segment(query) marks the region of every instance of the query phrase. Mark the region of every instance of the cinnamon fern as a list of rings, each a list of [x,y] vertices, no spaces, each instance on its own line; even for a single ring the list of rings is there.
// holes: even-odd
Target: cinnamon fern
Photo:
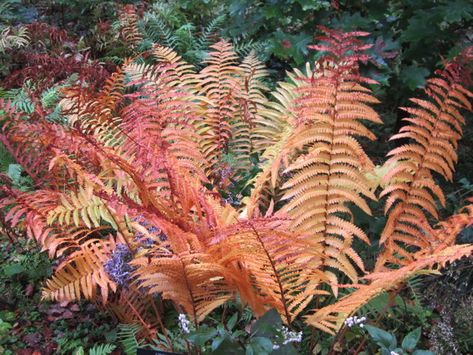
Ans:
[[[363,142],[376,139],[365,123],[382,123],[373,106],[378,103],[369,86],[376,82],[362,75],[360,66],[369,60],[362,38],[369,35],[364,32],[343,32],[321,28],[320,44],[309,47],[322,52],[317,61],[289,74],[289,81],[281,82],[268,100],[264,66],[252,52],[240,63],[231,45],[223,39],[213,46],[199,73],[171,49],[155,44],[145,57],[127,58],[96,93],[81,82],[64,90],[61,105],[64,122],[49,121],[50,108],[35,100],[35,109],[27,112],[7,101],[0,100],[0,142],[33,181],[33,189],[19,191],[6,176],[1,175],[0,204],[2,220],[12,228],[24,228],[26,235],[59,261],[52,277],[46,282],[42,298],[56,301],[89,299],[112,311],[121,322],[140,324],[141,334],[151,339],[162,332],[171,351],[173,347],[162,320],[163,302],[197,323],[226,302],[237,297],[258,316],[272,308],[277,310],[285,323],[291,324],[310,306],[318,306],[303,317],[308,324],[330,333],[341,328],[344,319],[381,292],[392,290],[408,278],[473,253],[472,245],[455,246],[455,236],[473,223],[472,205],[440,223],[437,203],[446,200],[436,180],[440,175],[451,181],[457,157],[456,150],[464,121],[460,110],[471,110],[472,94],[461,84],[471,51],[450,62],[427,83],[423,99],[411,99],[415,107],[407,108],[407,123],[393,139],[410,140],[391,151],[384,166],[376,168],[363,149]],[[386,199],[387,222],[381,237],[382,250],[374,273],[362,276],[365,264],[353,246],[355,238],[369,244],[368,234],[355,224],[353,206],[371,215],[370,203],[375,203],[377,187],[383,187],[380,197]],[[243,210],[236,209],[219,195],[253,165],[252,158],[259,157],[261,171],[248,183],[254,186]],[[123,39],[135,49],[141,40],[136,25],[139,16],[131,5],[124,8],[120,17]],[[330,305],[325,302],[337,294],[342,278],[351,281],[355,291]]]
[[[433,250],[441,240],[433,239],[424,231],[430,220],[438,221],[437,201],[445,207],[445,197],[435,178],[439,176],[451,181],[453,177],[454,168],[457,158],[458,141],[462,135],[462,127],[465,122],[461,110],[471,111],[473,94],[462,86],[464,71],[459,58],[446,65],[445,69],[437,71],[436,77],[427,80],[423,99],[412,98],[411,102],[416,106],[403,109],[410,115],[404,119],[407,123],[392,139],[409,139],[410,142],[393,149],[388,154],[386,165],[395,163],[395,167],[390,170],[384,178],[387,185],[380,196],[387,196],[385,210],[388,215],[388,219],[380,240],[385,249],[377,262],[377,270],[381,269],[388,263],[403,265],[412,262],[414,252],[418,250]],[[468,52],[462,56],[469,56]]]

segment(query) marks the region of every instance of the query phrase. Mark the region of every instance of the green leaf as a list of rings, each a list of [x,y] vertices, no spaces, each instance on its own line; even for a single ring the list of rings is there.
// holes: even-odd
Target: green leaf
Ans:
[[[420,338],[421,334],[421,329],[420,327],[415,329],[406,335],[402,342],[402,348],[406,350],[413,350],[416,346]]]
[[[229,320],[227,324],[227,328],[230,330],[232,330],[236,324],[238,319],[238,313],[235,313]]]
[[[16,264],[10,264],[3,267],[3,271],[6,276],[10,277],[15,275],[20,274],[26,271],[26,268],[22,265],[18,263],[14,263]]]
[[[279,313],[276,310],[272,309],[267,312],[252,325],[251,330],[251,334],[258,336],[270,337],[276,333],[276,328],[278,328],[282,323]]]
[[[202,346],[208,341],[218,335],[218,330],[214,328],[202,328],[192,334],[190,334],[187,338],[188,341],[198,346]]]
[[[215,338],[212,342],[211,347],[212,351],[218,350],[217,349],[225,339],[224,337],[219,337]]]
[[[429,70],[423,67],[420,67],[415,64],[410,66],[403,69],[400,74],[400,79],[405,85],[409,87],[409,89],[414,90],[425,85],[426,78],[429,74]]]
[[[422,350],[418,349],[420,350],[416,350],[411,354],[414,355],[435,355],[434,353],[428,350]]]
[[[397,343],[395,336],[390,333],[383,330],[374,326],[369,325],[365,325],[364,327],[372,338],[379,346],[383,348],[392,349],[396,347]]]
[[[256,337],[252,339],[251,343],[256,345],[259,348],[269,353],[273,350],[273,344],[271,340],[265,337]]]

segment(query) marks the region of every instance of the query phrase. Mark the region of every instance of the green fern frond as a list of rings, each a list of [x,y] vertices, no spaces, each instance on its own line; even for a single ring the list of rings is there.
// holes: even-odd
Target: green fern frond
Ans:
[[[220,27],[223,23],[225,19],[225,15],[221,15],[211,20],[210,22],[202,31],[196,42],[197,42],[197,49],[199,50],[203,50],[208,49],[208,48],[212,43],[212,36],[216,35],[217,31],[219,31]]]
[[[112,353],[116,348],[116,346],[112,344],[98,344],[89,350],[89,355],[108,355]]]
[[[140,346],[140,342],[138,341],[136,336],[140,332],[141,328],[138,324],[120,324],[119,327],[117,337],[121,344],[123,350],[126,355],[135,355],[139,346]]]

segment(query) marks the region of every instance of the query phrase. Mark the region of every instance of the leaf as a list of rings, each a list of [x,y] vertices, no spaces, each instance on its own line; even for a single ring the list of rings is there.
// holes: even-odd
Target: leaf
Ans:
[[[251,327],[251,334],[261,336],[269,337],[273,335],[276,328],[282,324],[281,318],[279,314],[275,309],[271,309],[271,310],[267,312],[254,323]]]
[[[411,354],[414,355],[435,355],[434,353],[428,350],[422,350],[418,349],[420,350],[416,350]]]
[[[16,264],[10,264],[3,267],[3,271],[5,275],[10,277],[15,275],[20,274],[26,271],[26,269],[23,265],[19,263],[14,263]]]
[[[262,350],[268,353],[272,352],[273,346],[273,344],[271,340],[265,337],[256,337],[251,340],[251,344],[252,344],[259,349],[259,352],[257,353],[261,354],[262,353],[261,350]]]
[[[211,347],[212,351],[215,351],[222,343],[225,339],[225,337],[216,337],[212,342]]]
[[[416,89],[424,86],[426,82],[426,78],[429,74],[429,70],[423,67],[419,67],[416,63],[401,70],[400,77],[401,81],[411,90],[415,90]]]
[[[421,334],[421,329],[422,328],[418,327],[406,335],[403,340],[401,345],[403,349],[411,351],[415,348],[420,338]]]
[[[396,347],[397,343],[395,336],[390,333],[371,325],[366,325],[364,326],[374,341],[381,347],[389,349],[392,349]]]
[[[232,330],[236,324],[238,320],[238,313],[235,313],[229,320],[227,324],[227,328],[230,330]]]

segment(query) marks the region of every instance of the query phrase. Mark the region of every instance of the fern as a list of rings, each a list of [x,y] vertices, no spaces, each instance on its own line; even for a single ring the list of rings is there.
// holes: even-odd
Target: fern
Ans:
[[[112,353],[116,348],[116,346],[112,344],[100,344],[96,345],[90,349],[89,350],[89,355],[107,355]]]
[[[387,196],[385,210],[388,215],[388,220],[380,240],[385,247],[384,252],[377,261],[377,270],[381,269],[386,263],[405,264],[412,261],[412,252],[419,249],[432,250],[441,240],[429,239],[424,232],[430,218],[438,220],[436,201],[445,207],[445,198],[441,189],[433,179],[433,172],[449,180],[453,177],[454,165],[457,160],[456,148],[461,137],[464,120],[459,110],[473,110],[470,101],[473,95],[460,84],[462,77],[462,66],[453,60],[444,70],[437,72],[437,77],[428,80],[427,85],[424,91],[428,99],[410,99],[417,107],[403,109],[411,115],[404,120],[409,123],[391,139],[407,138],[412,141],[388,152],[389,159],[386,164],[394,163],[398,164],[385,177],[387,186],[380,196]]]
[[[296,102],[295,116],[292,124],[294,129],[282,150],[289,156],[297,151],[303,152],[283,171],[291,177],[281,186],[284,191],[283,200],[290,200],[283,208],[294,221],[292,225],[295,230],[312,233],[316,246],[313,253],[319,253],[321,248],[325,266],[334,270],[339,270],[349,276],[353,281],[357,281],[357,272],[352,263],[362,270],[364,269],[361,259],[351,247],[353,238],[357,237],[364,241],[369,242],[367,237],[363,231],[350,222],[352,215],[346,204],[350,201],[370,215],[370,210],[366,202],[360,195],[376,199],[363,172],[373,168],[373,164],[353,137],[359,136],[374,139],[374,135],[361,124],[359,120],[367,120],[377,123],[381,122],[377,114],[367,104],[377,102],[370,90],[362,85],[374,82],[358,74],[358,63],[367,60],[367,56],[362,53],[367,47],[355,37],[368,35],[356,32],[341,34],[325,29],[326,36],[321,38],[327,45],[311,46],[315,49],[326,51],[327,55],[319,60],[316,70],[299,89],[300,95]],[[336,283],[336,276],[331,270],[326,270],[327,275]]]
[[[252,53],[240,64],[231,44],[222,40],[213,45],[204,67],[198,74],[172,49],[154,45],[149,62],[141,58],[126,60],[97,93],[81,84],[63,89],[61,103],[64,123],[48,119],[48,106],[58,99],[53,91],[46,92],[41,101],[33,94],[34,110],[26,113],[10,101],[0,100],[0,142],[33,181],[35,190],[22,191],[8,181],[0,187],[0,207],[6,211],[3,219],[12,228],[21,228],[54,258],[61,260],[43,290],[43,298],[60,301],[91,299],[112,311],[120,321],[134,325],[120,328],[125,349],[133,354],[139,344],[137,337],[153,338],[157,333],[167,335],[156,300],[164,300],[198,324],[212,311],[237,296],[258,315],[274,307],[289,325],[310,305],[328,301],[327,284],[337,296],[339,271],[349,276],[356,291],[304,318],[310,324],[330,333],[338,329],[346,317],[375,296],[393,289],[410,277],[471,254],[472,245],[453,246],[457,233],[473,223],[473,205],[433,227],[427,222],[436,215],[432,200],[442,196],[432,179],[434,172],[451,177],[462,121],[457,109],[469,106],[469,92],[459,85],[464,65],[458,60],[448,64],[440,79],[430,79],[427,89],[434,102],[415,100],[420,108],[410,110],[409,124],[396,138],[409,137],[414,142],[396,149],[383,167],[375,168],[356,139],[375,137],[361,121],[381,122],[370,104],[378,103],[366,85],[375,83],[359,74],[359,66],[369,58],[363,52],[370,47],[357,38],[367,36],[362,32],[345,33],[324,29],[323,45],[312,46],[325,54],[311,67],[289,74],[289,82],[281,83],[273,95],[277,102],[266,101],[263,66]],[[382,241],[385,245],[376,273],[367,274],[358,285],[358,274],[365,267],[352,245],[355,237],[368,242],[366,234],[354,224],[350,203],[370,214],[366,198],[375,200],[374,190],[381,185],[387,198],[388,222]],[[227,187],[235,174],[243,173],[249,165],[248,157],[257,152],[264,162],[244,214],[224,201],[215,190]],[[122,14],[122,22],[131,25],[123,34],[133,47],[136,43],[137,13],[129,6]],[[116,256],[125,255],[124,270],[113,270]],[[385,269],[390,264],[400,265],[398,269]]]
[[[125,5],[121,10],[119,15],[120,31],[122,37],[125,42],[133,48],[137,46],[142,40],[142,36],[139,30],[138,26],[139,18],[136,12],[134,5]]]
[[[122,345],[123,350],[126,355],[136,355],[137,351],[140,344],[136,338],[137,335],[140,330],[139,326],[135,324],[120,324],[118,328],[117,338]]]
[[[209,54],[209,58],[204,62],[209,65],[199,73],[198,93],[206,97],[208,101],[203,103],[203,114],[204,120],[201,122],[197,122],[197,132],[202,136],[201,143],[201,149],[206,159],[211,176],[216,180],[222,179],[220,170],[223,155],[229,152],[229,142],[231,137],[232,131],[231,123],[236,115],[236,109],[238,90],[238,83],[235,76],[240,75],[240,70],[236,65],[237,56],[233,51],[231,45],[225,41],[221,41],[211,47],[214,51]]]
[[[376,296],[385,291],[390,290],[403,283],[409,278],[422,273],[424,269],[436,265],[445,266],[446,263],[460,259],[465,256],[470,256],[473,251],[473,247],[469,245],[467,246],[453,246],[424,258],[420,258],[414,262],[397,270],[393,270],[371,274],[366,278],[371,281],[369,285],[360,285],[358,290],[343,298],[333,304],[320,309],[314,314],[306,318],[308,323],[322,330],[332,334],[341,327],[345,319],[355,311]]]

